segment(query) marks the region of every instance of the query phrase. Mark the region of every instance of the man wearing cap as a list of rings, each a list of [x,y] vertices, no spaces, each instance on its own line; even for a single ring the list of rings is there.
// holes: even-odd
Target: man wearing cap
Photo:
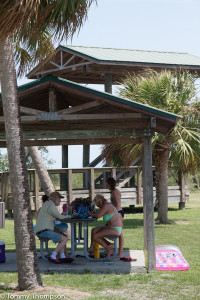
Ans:
[[[56,248],[51,254],[49,258],[50,261],[55,263],[70,262],[74,259],[70,259],[65,256],[66,244],[68,240],[68,238],[65,234],[56,232],[54,232],[54,224],[56,220],[63,220],[71,217],[67,216],[61,215],[56,206],[60,206],[61,198],[65,198],[58,192],[52,192],[49,197],[49,200],[44,203],[41,208],[39,212],[36,224],[36,235],[39,237],[50,239],[55,243],[59,243],[58,244]],[[59,252],[60,257],[58,260],[56,257]]]

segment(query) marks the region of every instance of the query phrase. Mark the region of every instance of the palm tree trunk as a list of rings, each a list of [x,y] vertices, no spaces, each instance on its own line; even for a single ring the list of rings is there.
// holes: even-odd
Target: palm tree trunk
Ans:
[[[34,166],[36,170],[41,183],[41,185],[45,194],[49,196],[50,193],[54,191],[55,191],[54,187],[48,172],[41,157],[40,153],[37,147],[35,146],[31,146],[33,147],[28,147],[28,150],[33,162]]]
[[[163,150],[158,151],[160,150],[155,151],[155,163],[156,183],[156,198],[158,201],[158,215],[157,220],[161,223],[166,224],[168,221],[168,166],[169,150],[167,149],[161,149]]]
[[[17,90],[16,74],[15,70],[11,37],[0,41],[0,60],[2,100],[5,122],[5,127],[10,173],[10,178],[13,203],[14,221],[15,237],[16,251],[18,270],[18,280],[19,288],[23,290],[36,288],[42,284],[40,276],[35,240],[33,229],[28,182],[28,176],[25,159],[24,143],[22,133],[21,123]]]

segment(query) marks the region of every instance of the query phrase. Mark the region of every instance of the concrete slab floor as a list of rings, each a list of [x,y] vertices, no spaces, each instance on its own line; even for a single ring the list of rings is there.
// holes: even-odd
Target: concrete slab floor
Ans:
[[[118,258],[113,259],[109,262],[102,262],[104,261],[96,262],[90,261],[83,257],[83,252],[77,251],[76,255],[73,262],[69,264],[55,264],[51,262],[43,260],[44,259],[39,258],[39,262],[40,272],[43,273],[53,272],[58,273],[96,273],[94,274],[101,273],[114,273],[118,274],[143,273],[147,272],[145,265],[145,261],[144,252],[141,250],[124,250],[124,256],[133,258],[138,260],[130,262],[123,261]],[[0,272],[17,272],[16,253],[6,253],[6,263],[0,263]]]

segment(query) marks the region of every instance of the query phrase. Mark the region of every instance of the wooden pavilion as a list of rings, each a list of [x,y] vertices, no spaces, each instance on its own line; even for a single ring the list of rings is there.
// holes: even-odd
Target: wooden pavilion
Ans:
[[[33,79],[40,78],[50,74],[70,80],[77,83],[96,84],[104,84],[104,88],[105,92],[112,93],[112,84],[118,84],[127,73],[132,73],[137,74],[146,69],[150,68],[159,71],[164,69],[169,70],[174,70],[181,69],[200,74],[200,58],[196,56],[185,53],[169,52],[151,51],[127,49],[105,48],[100,47],[68,46],[59,45],[56,50],[54,56],[46,59],[43,63],[38,64],[27,76],[28,78]],[[68,167],[68,146],[62,146],[62,167]],[[83,148],[83,166],[89,166],[89,157],[90,147],[85,145]]]
[[[22,125],[25,143],[26,146],[37,145],[58,145],[93,144],[130,143],[134,144],[139,143],[143,144],[142,164],[143,172],[143,196],[144,218],[144,247],[148,253],[148,271],[152,273],[155,269],[155,244],[154,221],[153,190],[152,167],[152,152],[151,139],[155,132],[167,133],[175,124],[180,117],[171,113],[148,106],[89,88],[83,86],[65,79],[56,77],[48,74],[47,76],[19,87],[19,99]],[[3,112],[1,103],[0,108],[0,147],[6,147]]]
[[[22,125],[26,146],[37,145],[63,145],[96,144],[127,143],[131,142],[136,143],[141,142],[141,138],[145,136],[152,136],[155,131],[166,133],[174,126],[179,116],[145,105],[106,93],[95,90],[67,80],[50,75],[18,87]],[[0,147],[6,147],[5,139],[3,109],[1,104],[0,109]]]
[[[180,116],[161,110],[112,95],[112,84],[118,84],[123,76],[128,73],[138,74],[147,67],[156,70],[170,70],[183,69],[200,74],[200,58],[186,53],[147,51],[91,47],[65,46],[60,45],[56,50],[55,55],[35,67],[26,77],[36,80],[18,88],[23,132],[26,146],[34,145],[39,146],[62,145],[64,157],[68,155],[67,145],[85,145],[96,144],[143,143],[143,149],[142,157],[144,224],[144,246],[148,254],[148,272],[154,272],[156,263],[155,258],[155,244],[154,221],[152,166],[152,154],[151,139],[155,132],[167,133],[176,123]],[[3,111],[0,102],[0,147],[6,147]],[[105,84],[105,93],[84,86],[79,83],[96,84]],[[63,167],[68,167],[64,162]]]
[[[146,69],[150,68],[157,71],[164,70],[179,70],[181,69],[200,74],[200,58],[196,56],[187,53],[173,52],[152,51],[128,49],[94,47],[76,46],[69,45],[67,46],[59,45],[56,49],[54,56],[46,59],[43,63],[38,64],[27,76],[28,78],[33,79],[40,78],[50,74],[70,80],[77,83],[96,84],[104,84],[104,88],[105,92],[112,93],[112,84],[118,84],[127,73],[133,74],[131,73],[137,74]],[[89,158],[90,146],[84,144],[83,149],[83,167],[89,166]],[[62,146],[62,167],[68,167],[68,146]]]
[[[118,84],[122,77],[127,73],[132,73],[137,74],[145,69],[150,68],[158,71],[163,69],[172,70],[183,69],[200,74],[200,57],[199,57],[185,53],[153,51],[126,49],[94,47],[72,46],[67,46],[59,45],[56,50],[54,56],[45,60],[42,64],[39,64],[26,76],[30,79],[36,79],[50,74],[80,83],[101,84],[105,84],[105,88],[110,87],[111,84]]]

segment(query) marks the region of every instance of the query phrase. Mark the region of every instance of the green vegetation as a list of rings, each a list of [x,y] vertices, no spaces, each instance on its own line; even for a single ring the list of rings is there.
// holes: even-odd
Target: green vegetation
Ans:
[[[46,167],[48,168],[52,166],[55,162],[55,160],[51,159],[48,157],[49,153],[48,152],[48,148],[43,146],[39,146],[38,149]],[[0,149],[0,170],[1,172],[5,171],[9,171],[8,153],[3,154],[2,153]],[[34,169],[34,166],[31,158],[28,152],[27,148],[25,148],[26,159],[26,163],[27,169]]]
[[[199,280],[200,264],[199,254],[200,248],[199,230],[200,222],[200,192],[193,192],[190,196],[190,200],[186,205],[186,209],[181,211],[177,209],[178,203],[170,204],[169,211],[169,220],[168,224],[162,225],[155,224],[156,245],[174,245],[179,247],[183,255],[189,263],[190,267],[188,271],[164,271],[166,272],[157,271],[153,274],[134,274],[126,275],[104,274],[99,275],[87,273],[83,274],[42,274],[43,285],[49,288],[55,287],[53,294],[65,294],[67,300],[69,291],[73,291],[74,295],[70,299],[112,299],[156,299],[179,300],[195,300],[200,299],[200,278]],[[136,207],[134,214],[126,214],[124,224],[125,249],[143,249],[143,217],[141,207]],[[0,293],[4,294],[16,292],[17,277],[17,273],[1,273],[0,282]],[[6,220],[6,227],[0,230],[1,238],[6,244],[6,251],[13,251],[15,247],[14,243],[13,220]],[[30,295],[30,300],[34,292],[20,292],[24,295]],[[46,296],[50,293],[46,287]],[[45,294],[44,290],[38,293]],[[37,240],[37,247],[39,250],[39,245]]]
[[[158,208],[158,214],[157,219],[164,224],[168,224],[168,216],[167,211],[168,205],[167,201],[168,193],[167,189],[168,179],[168,171],[169,167],[174,167],[180,183],[182,176],[189,174],[193,175],[199,171],[200,163],[200,133],[199,128],[200,100],[198,97],[198,90],[196,82],[197,78],[187,71],[169,71],[163,70],[160,72],[153,70],[144,70],[144,72],[137,75],[129,74],[124,77],[119,88],[119,95],[132,101],[167,111],[174,114],[182,116],[176,123],[174,127],[166,133],[157,130],[151,140],[152,144],[152,152],[153,164],[155,167],[154,179],[156,190],[156,205]],[[129,166],[136,159],[141,158],[142,150],[142,144],[114,144],[104,146],[102,156],[108,164],[117,167]]]

